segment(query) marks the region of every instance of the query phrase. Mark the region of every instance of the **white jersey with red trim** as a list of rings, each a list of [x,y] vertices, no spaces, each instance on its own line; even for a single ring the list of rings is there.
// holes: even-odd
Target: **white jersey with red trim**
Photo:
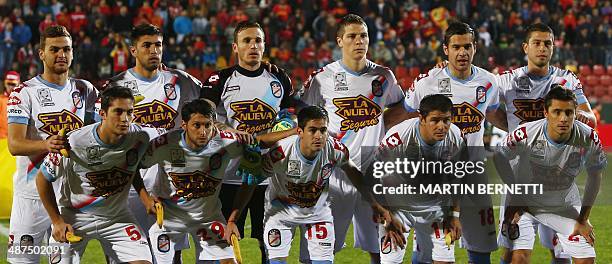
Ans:
[[[368,166],[362,163],[362,158],[371,157],[383,136],[385,129],[383,118],[384,108],[402,101],[403,92],[392,72],[389,68],[378,65],[368,60],[363,71],[359,73],[350,70],[340,61],[333,62],[314,72],[304,87],[304,93],[301,98],[303,102],[312,105],[318,105],[326,109],[329,115],[329,123],[328,130],[332,136],[338,139],[348,147],[351,155],[351,159],[360,170]]]
[[[501,99],[505,104],[506,108],[508,123],[508,129],[511,131],[515,129],[522,123],[538,120],[544,118],[544,98],[548,93],[554,84],[558,84],[571,91],[576,95],[578,105],[588,102],[584,94],[581,83],[575,74],[570,71],[551,66],[549,67],[547,76],[541,77],[528,73],[528,67],[526,66],[502,73],[499,77],[499,83]]]
[[[484,121],[487,111],[495,110],[499,105],[499,87],[497,83],[497,78],[489,72],[476,66],[472,66],[472,75],[464,80],[456,79],[450,72],[449,67],[441,68],[433,68],[426,74],[419,76],[407,93],[405,101],[405,107],[407,111],[412,112],[417,111],[420,105],[420,101],[427,95],[434,94],[443,94],[449,97],[453,103],[452,123],[459,127],[467,141],[467,145],[471,147],[476,146],[484,146],[483,140],[484,130]]]
[[[71,147],[69,159],[57,153],[50,153],[45,159],[40,169],[43,174],[50,182],[61,180],[58,203],[59,206],[71,210],[104,217],[111,217],[128,213],[127,196],[139,163],[151,139],[159,135],[159,130],[152,128],[145,128],[135,124],[130,125],[128,134],[118,143],[114,145],[110,145],[103,142],[96,131],[101,123],[95,123],[72,132],[67,136]]]
[[[157,181],[152,191],[153,195],[174,203],[190,215],[192,219],[204,221],[218,215],[214,212],[221,212],[221,204],[218,194],[221,188],[221,184],[230,160],[241,156],[243,147],[232,132],[220,131],[200,150],[193,150],[186,143],[184,130],[175,130],[158,137],[152,141],[141,163],[141,167],[147,168],[159,164]]]
[[[266,202],[265,213],[266,219],[274,215],[281,214],[285,215],[292,220],[304,224],[308,224],[333,220],[328,199],[328,187],[329,179],[335,171],[348,162],[348,149],[339,140],[329,137],[323,148],[312,161],[304,157],[300,149],[300,140],[298,134],[281,140],[264,156],[263,167],[265,173],[271,175],[270,183],[266,192]]]
[[[543,184],[543,194],[526,194],[521,197],[530,204],[530,209],[549,210],[555,207],[567,208],[571,206],[580,206],[581,200],[575,180],[583,166],[590,172],[603,170],[607,164],[607,158],[596,132],[585,124],[575,120],[570,138],[566,143],[556,143],[549,138],[547,131],[547,119],[542,119],[523,124],[509,134],[500,145],[499,152],[509,160],[519,157],[519,163],[514,174],[514,181],[518,183],[537,184]]]
[[[379,148],[376,154],[375,161],[388,162],[394,162],[398,159],[402,161],[404,160],[421,162],[422,161],[440,161],[442,162],[459,160],[461,152],[465,149],[465,143],[460,130],[456,125],[452,124],[445,138],[432,145],[427,144],[423,139],[419,130],[420,118],[413,118],[404,121],[389,129],[381,143]],[[449,197],[430,195],[415,195],[410,195],[410,199],[400,195],[389,195],[384,198],[389,205],[405,213],[441,211],[443,206],[449,206],[450,202]],[[433,184],[441,184],[454,179],[442,179],[443,175],[436,175],[431,171],[432,175],[419,174],[412,178],[408,174],[388,173],[381,176],[381,183],[385,186],[394,187],[399,186],[399,183],[412,184],[413,186]],[[374,165],[374,169],[378,168]],[[394,201],[391,199],[399,199]]]
[[[194,77],[185,72],[179,70],[166,68],[159,70],[157,75],[149,79],[139,75],[132,68],[111,78],[104,87],[122,86],[131,89],[136,97],[138,95],[144,96],[144,99],[135,105],[133,122],[137,123],[146,124],[158,128],[164,128],[169,130],[180,128],[182,117],[181,119],[180,110],[184,104],[199,97],[202,86],[201,82]]]
[[[61,86],[47,81],[40,76],[36,76],[13,90],[8,101],[8,124],[27,124],[26,138],[30,140],[44,140],[50,136],[55,135],[63,128],[69,131],[83,127],[87,121],[93,119],[94,106],[97,98],[97,92],[93,85],[87,81],[78,79],[69,78],[65,85]],[[25,198],[38,199],[38,194],[35,183],[35,177],[47,153],[38,155],[26,156],[17,156],[17,171],[14,175],[13,184],[15,194]]]

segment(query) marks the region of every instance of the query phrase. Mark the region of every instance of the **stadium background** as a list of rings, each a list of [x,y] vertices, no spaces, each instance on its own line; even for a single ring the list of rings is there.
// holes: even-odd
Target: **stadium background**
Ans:
[[[0,75],[12,69],[20,73],[22,81],[31,78],[43,70],[37,54],[40,31],[53,24],[65,25],[73,35],[74,56],[72,74],[98,85],[105,79],[132,66],[134,61],[129,54],[127,37],[132,26],[145,22],[153,23],[164,29],[164,60],[165,65],[185,70],[202,80],[213,71],[236,63],[230,51],[235,23],[247,19],[257,21],[263,26],[266,37],[266,59],[288,70],[297,89],[313,70],[340,58],[341,53],[334,42],[337,20],[347,13],[356,13],[365,18],[370,36],[369,59],[392,68],[402,87],[407,89],[415,77],[443,59],[441,36],[450,19],[459,19],[470,24],[478,33],[478,48],[473,64],[497,73],[527,64],[521,48],[525,27],[534,22],[547,23],[555,31],[555,51],[551,64],[575,72],[581,80],[588,98],[600,118],[598,129],[603,143],[608,151],[612,151],[612,124],[612,97],[612,29],[609,24],[612,14],[612,3],[608,1],[541,0],[537,1],[504,0],[500,1],[488,0],[409,0],[405,1],[361,0],[342,1],[316,0],[237,0],[231,1],[196,0],[0,0]],[[599,237],[597,247],[601,263],[612,263],[612,226],[605,218],[612,213],[610,179],[612,174],[608,168],[604,177],[604,185],[592,217]],[[0,138],[0,218],[9,219],[12,193],[12,175],[15,169],[14,159],[8,152],[5,138]],[[368,259],[364,252],[348,249],[338,254],[337,263]],[[4,255],[9,220],[0,220],[0,256]],[[86,255],[87,263],[95,263],[101,253],[99,247],[92,247]],[[257,253],[256,243],[247,238],[243,247],[249,257]],[[537,252],[533,263],[545,263],[546,252],[540,248]],[[193,259],[193,253],[187,253],[187,259]],[[458,263],[466,258],[459,256]]]

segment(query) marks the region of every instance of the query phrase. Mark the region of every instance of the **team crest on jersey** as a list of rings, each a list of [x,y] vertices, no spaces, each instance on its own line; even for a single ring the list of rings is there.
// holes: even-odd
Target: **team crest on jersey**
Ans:
[[[534,145],[532,149],[532,153],[531,155],[535,158],[541,159],[545,157],[545,148],[546,144],[545,144],[544,140],[537,140]]]
[[[528,76],[521,76],[517,78],[516,79],[517,89],[517,93],[529,94],[531,91],[531,81]]]
[[[134,111],[134,122],[136,123],[147,124],[157,128],[164,128],[169,129],[175,127],[175,119],[178,114],[176,110],[167,104],[166,104],[155,99],[152,102],[143,104],[136,105]]]
[[[164,234],[160,234],[157,239],[157,247],[159,252],[163,252],[164,253],[169,252],[170,248],[170,239],[168,235]]]
[[[121,192],[123,188],[130,185],[133,173],[133,172],[128,170],[116,167],[105,170],[89,172],[84,176],[89,180],[89,184],[95,189],[92,192],[92,196],[97,197],[108,197]]]
[[[37,91],[39,100],[42,106],[53,106],[55,105],[52,99],[52,97],[49,89],[48,88],[44,88],[42,89],[38,89]]]
[[[268,244],[272,247],[278,247],[281,243],[281,234],[280,230],[276,229],[270,229],[268,233]]]
[[[230,108],[236,113],[231,117],[235,120],[239,122],[237,129],[251,134],[263,131],[272,128],[276,115],[276,111],[268,104],[258,98],[254,99],[230,103]]]
[[[318,178],[317,185],[322,186],[330,177],[332,173],[334,164],[330,163],[327,163],[322,167],[320,177]]]
[[[383,96],[382,95],[383,93],[382,84],[379,80],[373,80],[372,83],[372,94],[377,97]]]
[[[138,89],[138,85],[136,80],[131,80],[123,83],[123,86],[131,90],[132,90],[133,95],[140,95],[140,91]]]
[[[274,97],[279,98],[282,96],[282,87],[279,81],[273,81],[270,83],[271,91]]]
[[[287,175],[294,176],[298,176],[298,178],[301,174],[301,162],[298,160],[289,160],[288,162]]]
[[[171,83],[168,83],[164,85],[164,90],[166,97],[170,100],[175,100],[177,97],[176,89],[175,84]]]
[[[186,162],[185,159],[184,153],[182,149],[173,149],[170,151],[171,157],[171,163],[173,167],[184,167]]]
[[[478,86],[476,89],[476,94],[477,102],[480,103],[485,103],[486,101],[486,90],[484,86]]]
[[[324,185],[319,185],[315,182],[311,181],[304,183],[295,183],[288,180],[286,186],[289,193],[289,200],[294,204],[302,208],[310,207],[315,206],[324,188]]]
[[[382,254],[389,254],[391,251],[392,245],[390,240],[385,243],[384,242],[384,241],[386,237],[381,237],[380,240],[381,250],[380,250]]]
[[[346,73],[344,72],[338,72],[334,74],[334,91],[347,91],[348,89],[348,84],[346,78]]]
[[[49,135],[55,135],[63,128],[65,128],[67,132],[83,127],[83,121],[76,115],[70,111],[64,109],[60,112],[56,112],[40,114],[38,116],[39,121],[43,123],[43,125],[39,129],[43,131]]]
[[[72,93],[72,96],[73,104],[77,109],[81,109],[83,106],[83,104],[80,92],[78,91],[76,91]]]
[[[343,119],[340,124],[341,126],[341,131],[353,130],[356,132],[365,127],[377,125],[379,122],[379,118],[382,113],[381,107],[370,99],[362,95],[355,97],[351,97],[337,98],[333,99],[333,104],[338,108],[335,113]]]
[[[484,115],[475,107],[467,102],[464,102],[460,104],[454,104],[453,106],[452,123],[459,127],[463,134],[475,133],[481,130],[481,124],[484,119]]]
[[[527,122],[535,121],[544,118],[544,99],[540,98],[536,99],[517,99],[513,100],[513,104],[517,110],[513,114],[521,120],[520,124]]]
[[[450,78],[444,78],[442,79],[438,79],[438,92],[441,94],[451,94],[452,92]]]
[[[176,194],[181,197],[188,201],[199,198],[203,197],[207,197],[214,194],[217,188],[221,182],[221,179],[218,179],[212,176],[208,173],[197,170],[193,172],[183,173],[177,173],[173,172],[169,173],[173,184],[176,188]]]
[[[222,155],[218,153],[216,153],[212,155],[209,160],[209,166],[211,171],[214,170],[216,170],[220,168],[222,164]]]

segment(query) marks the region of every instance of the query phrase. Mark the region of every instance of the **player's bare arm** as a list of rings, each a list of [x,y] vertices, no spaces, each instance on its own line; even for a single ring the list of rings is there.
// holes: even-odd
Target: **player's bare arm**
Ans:
[[[50,136],[44,140],[32,140],[26,138],[27,126],[28,125],[11,123],[8,126],[8,147],[11,154],[15,156],[24,156],[44,154],[45,152],[57,153],[64,148],[67,142],[65,137],[61,137],[57,135]]]
[[[148,214],[156,214],[155,204],[156,200],[152,197],[146,189],[144,185],[144,183],[141,176],[139,172],[136,172],[136,174],[133,178],[132,185],[139,196]]]
[[[52,184],[45,177],[41,171],[38,171],[36,179],[36,183],[39,195],[44,207],[48,214],[52,223],[52,235],[55,240],[59,242],[67,242],[66,236],[66,232],[70,232],[75,233],[71,225],[64,222],[64,220],[60,214],[56,201],[56,199]]]
[[[486,120],[490,123],[499,128],[507,132],[508,130],[508,125],[506,113],[503,109],[499,108],[497,108],[497,109],[489,111],[487,111],[486,116]]]
[[[592,111],[589,102],[578,105],[576,109],[576,119],[592,127],[593,128],[595,128],[597,123],[595,115]]]
[[[233,209],[231,214],[227,221],[227,225],[225,230],[224,239],[230,244],[232,244],[231,239],[231,235],[236,233],[237,237],[241,237],[236,222],[240,217],[242,211],[251,198],[255,189],[256,185],[252,185],[242,184],[234,199]]]
[[[397,247],[404,248],[406,241],[403,234],[407,231],[400,221],[395,217],[393,216],[391,212],[378,203],[374,197],[374,195],[364,182],[362,173],[357,168],[349,158],[346,163],[340,168],[344,171],[351,182],[358,190],[366,201],[370,204],[375,215],[382,216],[387,234],[385,237],[385,241],[391,241],[394,246]]]
[[[572,235],[580,235],[586,238],[587,242],[593,246],[595,242],[595,236],[593,230],[593,226],[591,225],[589,220],[590,212],[597,196],[600,188],[602,177],[602,172],[600,169],[599,171],[589,172],[586,182],[582,205],[578,219],[576,219],[577,223],[575,224],[574,229]]]
[[[419,116],[417,112],[407,112],[404,107],[402,101],[386,109],[383,113],[383,117],[386,130],[405,120]]]

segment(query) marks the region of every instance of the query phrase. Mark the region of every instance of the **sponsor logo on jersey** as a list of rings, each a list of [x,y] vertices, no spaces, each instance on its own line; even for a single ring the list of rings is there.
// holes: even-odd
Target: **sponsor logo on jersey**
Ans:
[[[99,161],[100,161],[101,158],[100,153],[100,146],[96,146],[90,146],[86,148],[86,154],[88,161],[92,162]]]
[[[485,103],[486,101],[486,90],[484,86],[478,86],[476,89],[476,96],[478,103]]]
[[[83,106],[83,101],[81,95],[79,91],[74,91],[76,92],[73,92],[71,96],[72,96],[73,104],[77,109],[81,109]]]
[[[334,74],[334,91],[347,91],[348,89],[348,84],[346,78],[346,73],[344,72],[339,72]]]
[[[400,145],[403,143],[397,131],[395,133],[391,135],[386,139],[385,138],[385,142],[388,148],[391,149],[395,148],[395,147]]]
[[[531,92],[531,81],[528,76],[521,76],[517,78],[516,77],[517,93],[528,94]]]
[[[517,110],[513,114],[521,120],[520,123],[521,124],[528,122],[535,121],[544,118],[544,99],[539,98],[537,99],[517,99],[513,100],[513,104]]]
[[[272,247],[276,247],[280,246],[281,242],[281,234],[280,230],[276,229],[270,229],[268,233],[268,244]]]
[[[279,81],[273,81],[270,83],[271,91],[274,97],[279,98],[281,97],[282,93],[282,87]]]
[[[239,91],[240,90],[240,86],[236,85],[232,86],[228,86],[225,90],[227,92],[235,91]]]
[[[38,89],[37,91],[39,100],[42,106],[53,106],[55,105],[52,99],[52,97],[49,89],[48,88],[44,88],[42,89]]]
[[[519,142],[527,138],[528,137],[527,132],[525,127],[521,127],[517,129],[512,133],[512,136],[515,142]]]
[[[475,133],[481,130],[481,124],[484,119],[484,115],[475,107],[467,102],[464,102],[460,104],[454,104],[453,106],[452,123],[459,127],[464,135],[465,134]]]
[[[10,114],[21,114],[22,112],[22,110],[12,108],[8,110],[7,113]]]
[[[9,96],[7,103],[7,106],[19,105],[21,104],[21,100],[16,96],[13,95]]]
[[[271,151],[270,151],[269,155],[271,159],[273,162],[277,162],[285,158],[285,155],[283,150],[281,146],[278,146],[278,147]]]
[[[177,111],[170,106],[156,99],[150,103],[140,104],[135,106],[134,113],[134,121],[132,122],[138,123],[147,124],[157,128],[167,128],[165,129],[173,128],[175,125],[174,121],[178,114]]]
[[[132,90],[133,95],[140,95],[140,91],[138,89],[138,85],[136,80],[131,80],[123,83],[123,86],[131,90]]]
[[[450,78],[444,78],[442,79],[438,79],[438,92],[441,94],[451,94],[452,92]]]
[[[251,134],[263,131],[272,128],[276,115],[276,111],[269,105],[258,98],[252,100],[240,101],[231,103],[230,108],[236,113],[231,117],[235,120],[239,122],[237,129]]]
[[[594,129],[591,129],[590,138],[594,143],[596,146],[600,146],[601,144],[600,140],[597,133]]]
[[[379,97],[383,95],[383,90],[382,86],[386,79],[383,75],[379,76],[374,80],[373,80],[371,84],[372,86],[372,94],[377,97]]]
[[[160,234],[157,239],[157,250],[164,253],[169,252],[170,248],[170,239],[168,235],[164,234]]]
[[[67,132],[83,127],[83,121],[76,115],[70,111],[64,109],[60,112],[56,112],[40,114],[38,116],[39,121],[44,124],[39,129],[49,135],[55,135],[63,128],[65,128]]]
[[[121,192],[126,186],[130,186],[132,178],[133,172],[128,170],[116,167],[107,170],[95,171],[86,173],[85,177],[89,180],[90,184],[94,189],[92,192],[92,196],[97,197],[108,197]]]
[[[343,119],[341,122],[341,131],[353,130],[357,132],[362,128],[379,124],[379,117],[382,113],[381,107],[363,95],[360,95],[356,97],[346,97],[333,99],[333,104],[338,108],[335,113]]]
[[[234,139],[234,137],[232,133],[228,131],[220,131],[220,134],[219,134],[222,139]]]
[[[184,151],[181,149],[173,149],[170,151],[171,161],[171,165],[174,167],[184,167],[186,163],[184,155]]]
[[[289,160],[288,162],[287,175],[294,176],[300,176],[301,174],[301,162],[298,160]]]
[[[175,84],[171,83],[168,83],[164,85],[164,90],[166,97],[170,100],[175,100],[177,97]]]
[[[188,201],[199,198],[203,197],[207,197],[214,194],[222,180],[216,178],[205,172],[199,171],[201,170],[197,170],[193,172],[181,173],[173,172],[169,173],[173,184],[177,190],[176,191],[176,195],[180,196]]]
[[[288,180],[286,186],[289,193],[289,201],[294,204],[302,208],[313,207],[317,202],[324,188],[324,185],[320,185],[313,181],[311,181],[304,183],[294,183]]]

